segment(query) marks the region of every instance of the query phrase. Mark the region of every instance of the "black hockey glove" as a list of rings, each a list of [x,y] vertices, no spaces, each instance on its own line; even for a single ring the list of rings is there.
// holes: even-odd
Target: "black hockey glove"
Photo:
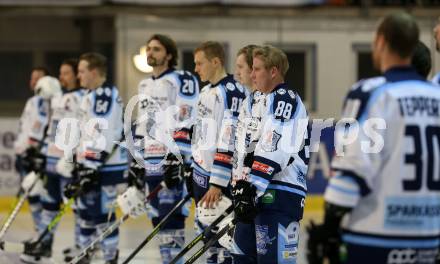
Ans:
[[[66,185],[64,189],[64,195],[69,198],[79,195],[79,193],[86,193],[90,191],[95,187],[96,187],[99,182],[99,175],[97,170],[85,167],[81,164],[78,164],[73,171],[73,174],[75,178],[72,182]]]
[[[307,245],[307,257],[310,264],[319,264],[323,263],[324,259],[328,259],[330,264],[337,264],[341,263],[340,250],[342,244],[340,232],[340,222],[345,214],[351,211],[351,208],[338,206],[330,203],[325,203],[325,210],[324,223],[321,225],[317,225],[312,222],[310,224],[307,228],[309,235],[309,239]]]
[[[309,239],[307,242],[307,259],[309,264],[320,264],[324,263],[324,259],[328,259],[329,264],[337,264],[341,263],[339,257],[339,248],[341,244],[339,235],[330,236],[330,234],[324,225],[316,225],[312,220],[307,228],[307,232],[309,235]]]
[[[185,164],[184,167],[184,179],[188,194],[191,196],[189,197],[194,197],[193,188],[193,169],[190,164]]]
[[[236,185],[232,189],[232,193],[235,207],[234,210],[236,219],[241,222],[246,223],[252,223],[258,212],[256,201],[256,187],[249,182],[244,180],[240,180],[236,182]]]
[[[307,228],[307,230],[309,237],[307,244],[307,258],[309,264],[324,264],[324,259],[328,259],[329,264],[340,264],[339,249],[341,244],[340,237],[337,233],[331,232],[322,224],[317,226],[312,220]]]
[[[145,168],[140,165],[135,161],[137,160],[133,160],[130,166],[127,179],[128,185],[129,187],[134,186],[138,189],[140,190],[144,189],[145,185]]]
[[[69,199],[73,197],[78,195],[80,190],[80,181],[78,180],[74,181],[73,181],[65,185],[63,191],[64,196]]]
[[[22,156],[22,164],[23,168],[26,172],[35,171],[33,172],[43,173],[45,169],[46,161],[45,156],[39,152],[36,148],[32,147],[29,147]]]
[[[183,178],[183,164],[179,162],[179,161],[175,155],[171,153],[169,153],[166,158],[166,162],[164,166],[164,181],[167,188],[170,189],[174,188],[182,182]]]

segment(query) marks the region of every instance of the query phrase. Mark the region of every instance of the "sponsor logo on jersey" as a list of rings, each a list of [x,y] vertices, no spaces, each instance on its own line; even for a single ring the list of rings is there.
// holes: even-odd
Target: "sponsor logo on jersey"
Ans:
[[[35,133],[39,133],[39,132],[42,128],[42,123],[37,121],[36,123],[35,121],[32,127],[32,131]]]
[[[297,170],[297,181],[302,184],[305,184],[306,182],[305,175],[301,170]]]
[[[86,151],[84,155],[86,157],[84,158],[91,159],[95,159],[95,160],[100,158],[100,157],[99,153],[91,151]]]
[[[209,187],[207,185],[208,177],[203,175],[196,172],[196,170],[195,169],[193,175],[193,179],[200,187],[205,188]]]
[[[252,169],[262,172],[266,174],[272,174],[274,172],[274,168],[270,166],[257,161],[254,161],[252,167]]]
[[[227,148],[227,146],[232,146],[234,143],[234,138],[235,140],[234,133],[235,129],[234,128],[231,124],[230,126],[228,126],[223,130],[222,139],[222,143],[226,145],[225,148]]]
[[[270,204],[274,203],[275,199],[275,190],[267,190],[265,194],[263,195],[262,199],[262,203],[269,204]]]
[[[179,114],[179,121],[181,122],[187,120],[191,117],[192,107],[189,105],[183,105],[180,107]]]
[[[387,263],[388,264],[410,264],[417,263],[416,253],[418,253],[414,250],[412,249],[406,249],[400,250],[394,249],[388,254]]]
[[[277,150],[277,146],[279,141],[281,137],[282,136],[275,131],[270,131],[272,132],[268,132],[263,138],[263,140],[261,146],[264,151],[269,152],[273,152]]]
[[[215,160],[223,163],[227,163],[229,164],[231,163],[232,157],[228,155],[220,153],[216,153],[214,158]]]
[[[146,175],[149,176],[160,176],[162,175],[164,171],[163,170],[163,166],[161,164],[155,165],[152,164],[147,161],[145,161],[145,165]]]
[[[175,133],[174,131],[173,138],[176,139],[189,139],[187,140],[191,139],[189,137],[189,133],[186,131],[176,131]]]
[[[287,251],[282,251],[283,260],[284,259],[291,259],[296,257],[297,253],[295,250],[291,250]]]
[[[162,154],[166,153],[166,147],[161,144],[151,144],[153,145],[148,145],[145,149],[145,153],[148,154]]]

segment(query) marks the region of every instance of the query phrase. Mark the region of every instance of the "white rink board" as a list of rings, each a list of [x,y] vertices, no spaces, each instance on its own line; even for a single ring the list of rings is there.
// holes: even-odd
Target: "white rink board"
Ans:
[[[13,142],[16,136],[18,130],[19,118],[0,118],[0,196],[6,196],[15,195],[18,189],[19,178],[15,170],[14,166],[15,158],[13,146]]]

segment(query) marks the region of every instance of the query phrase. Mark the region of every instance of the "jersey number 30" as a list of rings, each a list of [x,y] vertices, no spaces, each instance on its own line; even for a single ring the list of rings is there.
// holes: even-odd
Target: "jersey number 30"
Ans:
[[[440,168],[439,162],[440,152],[440,127],[431,126],[427,126],[424,132],[425,134],[425,145],[422,141],[421,130],[417,125],[408,125],[405,130],[405,136],[413,138],[414,152],[405,155],[405,163],[415,165],[415,179],[407,180],[403,180],[403,189],[407,191],[417,191],[422,188],[423,176],[423,172],[426,172],[427,180],[427,190],[440,191],[440,175],[435,176],[436,166],[438,169],[437,173],[439,174]],[[427,154],[423,153],[426,148]]]

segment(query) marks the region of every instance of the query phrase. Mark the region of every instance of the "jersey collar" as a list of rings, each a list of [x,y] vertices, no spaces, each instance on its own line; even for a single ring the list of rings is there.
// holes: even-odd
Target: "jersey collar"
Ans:
[[[427,81],[421,76],[420,76],[412,66],[397,66],[391,68],[384,72],[383,76],[386,78],[387,82],[394,82],[410,80],[414,80]]]
[[[273,93],[271,92],[276,92],[278,90],[284,88],[282,89],[288,90],[288,86],[287,83],[281,83],[275,86],[275,88],[270,92]]]
[[[152,76],[152,79],[155,80],[162,78],[163,76],[176,70],[173,68],[169,68],[166,70],[158,76],[156,77]]]
[[[225,77],[216,83],[215,84],[211,84],[211,87],[215,87],[221,84],[226,84],[226,83],[234,81],[233,76],[231,74],[227,74]]]
[[[74,92],[78,91],[82,89],[81,87],[78,87],[71,90],[68,90],[64,88],[62,88],[63,94],[73,93]]]

